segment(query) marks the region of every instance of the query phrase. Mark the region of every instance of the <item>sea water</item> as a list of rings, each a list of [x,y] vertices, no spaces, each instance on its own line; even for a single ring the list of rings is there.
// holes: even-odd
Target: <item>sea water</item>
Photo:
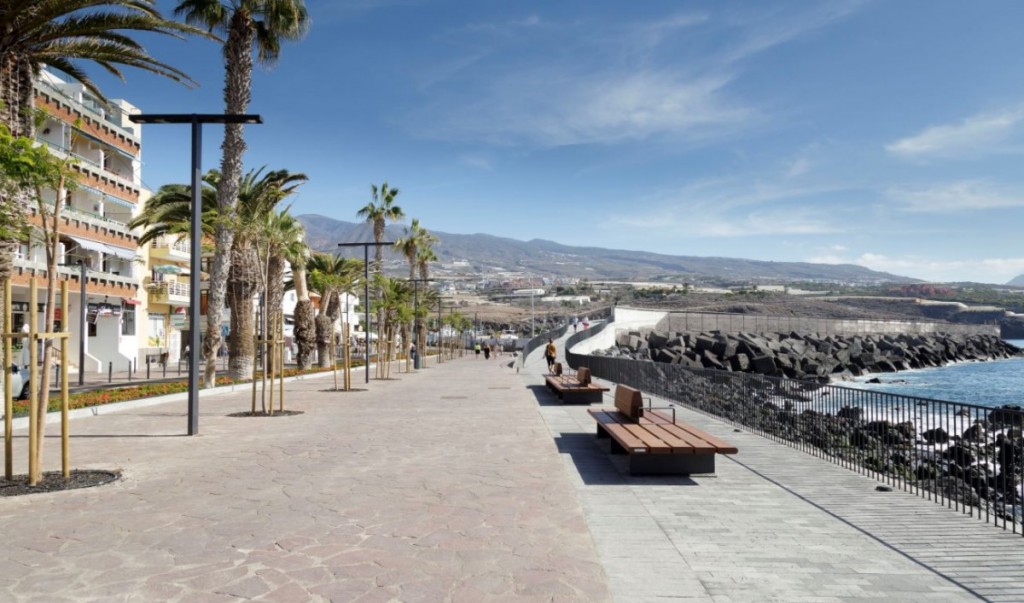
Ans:
[[[860,389],[994,407],[1010,404],[1024,406],[1024,356],[1010,359],[957,363],[941,367],[909,370],[895,373],[870,374],[837,385]],[[1006,340],[1017,347],[1024,348],[1024,340]],[[876,377],[883,383],[875,384],[865,382]]]

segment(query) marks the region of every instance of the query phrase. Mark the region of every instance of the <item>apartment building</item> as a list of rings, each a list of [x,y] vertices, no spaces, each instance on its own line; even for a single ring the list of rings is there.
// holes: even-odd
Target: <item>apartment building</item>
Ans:
[[[58,321],[69,320],[72,334],[71,349],[77,351],[83,338],[85,343],[85,371],[105,372],[110,361],[120,370],[138,356],[138,312],[140,305],[138,238],[127,226],[146,194],[141,182],[141,131],[127,117],[139,110],[124,100],[115,100],[105,106],[79,83],[67,82],[44,70],[34,85],[36,106],[48,114],[36,133],[37,140],[58,156],[73,156],[80,186],[69,193],[60,220],[59,270],[62,278],[69,280],[70,308],[58,308]],[[13,280],[14,330],[24,330],[33,318],[43,328],[43,307],[29,308],[29,283],[35,279],[40,290],[40,300],[44,299],[46,260],[40,237],[34,235],[17,248]],[[30,223],[41,233],[41,219],[35,206],[28,209]],[[82,321],[79,293],[84,283],[87,297],[84,325]],[[52,204],[56,198],[56,191],[44,192],[44,200]],[[71,353],[72,364],[78,369],[78,354]],[[79,278],[84,265],[86,277],[83,284]]]

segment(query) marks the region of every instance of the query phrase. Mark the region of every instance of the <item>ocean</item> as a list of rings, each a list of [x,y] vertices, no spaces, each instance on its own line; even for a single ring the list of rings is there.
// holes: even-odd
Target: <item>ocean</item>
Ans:
[[[834,384],[853,388],[994,407],[1010,404],[1024,406],[1024,357],[978,362],[964,362],[936,368],[919,369],[889,373],[865,375],[854,380]],[[1024,349],[1024,340],[1007,340],[1011,344]],[[873,385],[865,381],[876,377],[883,383]]]

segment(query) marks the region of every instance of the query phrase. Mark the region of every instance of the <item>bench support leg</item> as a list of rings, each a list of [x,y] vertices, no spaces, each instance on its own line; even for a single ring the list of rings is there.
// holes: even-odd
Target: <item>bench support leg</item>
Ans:
[[[629,473],[637,475],[688,475],[694,473],[715,473],[715,454],[630,454],[629,459]],[[613,439],[613,453],[616,444]]]

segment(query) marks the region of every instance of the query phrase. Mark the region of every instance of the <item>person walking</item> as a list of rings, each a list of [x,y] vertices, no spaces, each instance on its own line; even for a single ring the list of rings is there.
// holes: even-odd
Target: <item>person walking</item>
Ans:
[[[482,348],[485,360],[489,360],[491,353],[491,351],[490,344],[485,343]]]
[[[479,357],[481,353],[481,347],[480,343],[477,342],[474,347],[474,351],[477,358],[479,358]]]
[[[545,359],[546,357],[549,372],[553,372],[557,350],[555,345],[552,339],[549,339],[548,343],[545,348]]]

